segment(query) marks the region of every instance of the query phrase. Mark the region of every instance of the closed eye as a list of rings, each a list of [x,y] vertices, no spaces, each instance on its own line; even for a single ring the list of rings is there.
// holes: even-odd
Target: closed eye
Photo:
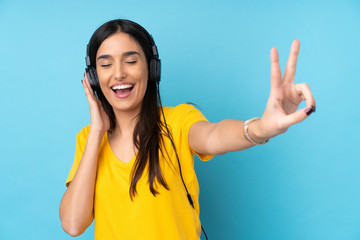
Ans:
[[[130,64],[134,64],[138,61],[134,60],[136,61],[127,61],[126,63]]]
[[[101,67],[108,67],[112,65],[110,64],[105,64],[101,65]]]

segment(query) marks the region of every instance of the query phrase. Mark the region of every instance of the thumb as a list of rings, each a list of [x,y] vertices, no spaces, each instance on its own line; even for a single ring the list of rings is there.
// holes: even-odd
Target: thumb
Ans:
[[[306,119],[311,113],[315,112],[315,106],[311,106],[309,107],[303,108],[291,114],[286,116],[284,122],[284,124],[288,126],[289,127]]]

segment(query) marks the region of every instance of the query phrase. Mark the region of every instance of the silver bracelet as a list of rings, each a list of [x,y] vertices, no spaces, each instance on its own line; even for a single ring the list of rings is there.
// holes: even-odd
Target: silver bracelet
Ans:
[[[250,119],[246,121],[245,120],[244,127],[244,135],[245,139],[249,141],[251,143],[252,143],[256,145],[261,145],[265,144],[270,140],[268,139],[263,142],[259,143],[253,140],[250,136],[248,132],[248,125],[252,122],[257,120],[261,120],[260,119],[259,117],[255,117],[255,118]]]

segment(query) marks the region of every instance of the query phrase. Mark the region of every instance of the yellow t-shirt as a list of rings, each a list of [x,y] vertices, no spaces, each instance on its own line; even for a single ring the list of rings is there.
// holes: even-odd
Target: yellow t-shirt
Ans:
[[[157,189],[159,193],[155,198],[150,192],[148,182],[148,173],[146,168],[137,185],[137,194],[132,202],[129,193],[131,171],[135,161],[135,155],[129,163],[120,162],[111,150],[106,133],[103,138],[99,150],[94,202],[95,240],[110,240],[114,239],[129,240],[157,240],[166,239],[177,240],[200,239],[201,227],[199,216],[199,185],[194,169],[194,157],[196,153],[189,148],[188,137],[189,129],[195,122],[207,120],[199,110],[188,104],[184,104],[174,107],[163,107],[168,128],[171,132],[180,160],[183,177],[187,188],[194,202],[195,211],[187,200],[186,192],[180,177],[179,168],[175,153],[169,139],[164,135],[164,143],[170,159],[163,159],[159,153],[160,165],[164,178],[170,189],[169,191],[159,184]],[[73,178],[81,160],[90,126],[89,124],[77,134],[75,157],[73,164],[66,182],[67,186]],[[197,154],[202,161],[210,160],[213,156]]]

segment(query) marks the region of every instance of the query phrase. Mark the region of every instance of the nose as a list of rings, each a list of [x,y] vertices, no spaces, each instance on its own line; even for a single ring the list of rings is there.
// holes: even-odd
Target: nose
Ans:
[[[118,63],[116,64],[115,65],[114,71],[114,76],[115,80],[121,80],[126,77],[126,70],[124,66],[123,67],[122,63]]]

